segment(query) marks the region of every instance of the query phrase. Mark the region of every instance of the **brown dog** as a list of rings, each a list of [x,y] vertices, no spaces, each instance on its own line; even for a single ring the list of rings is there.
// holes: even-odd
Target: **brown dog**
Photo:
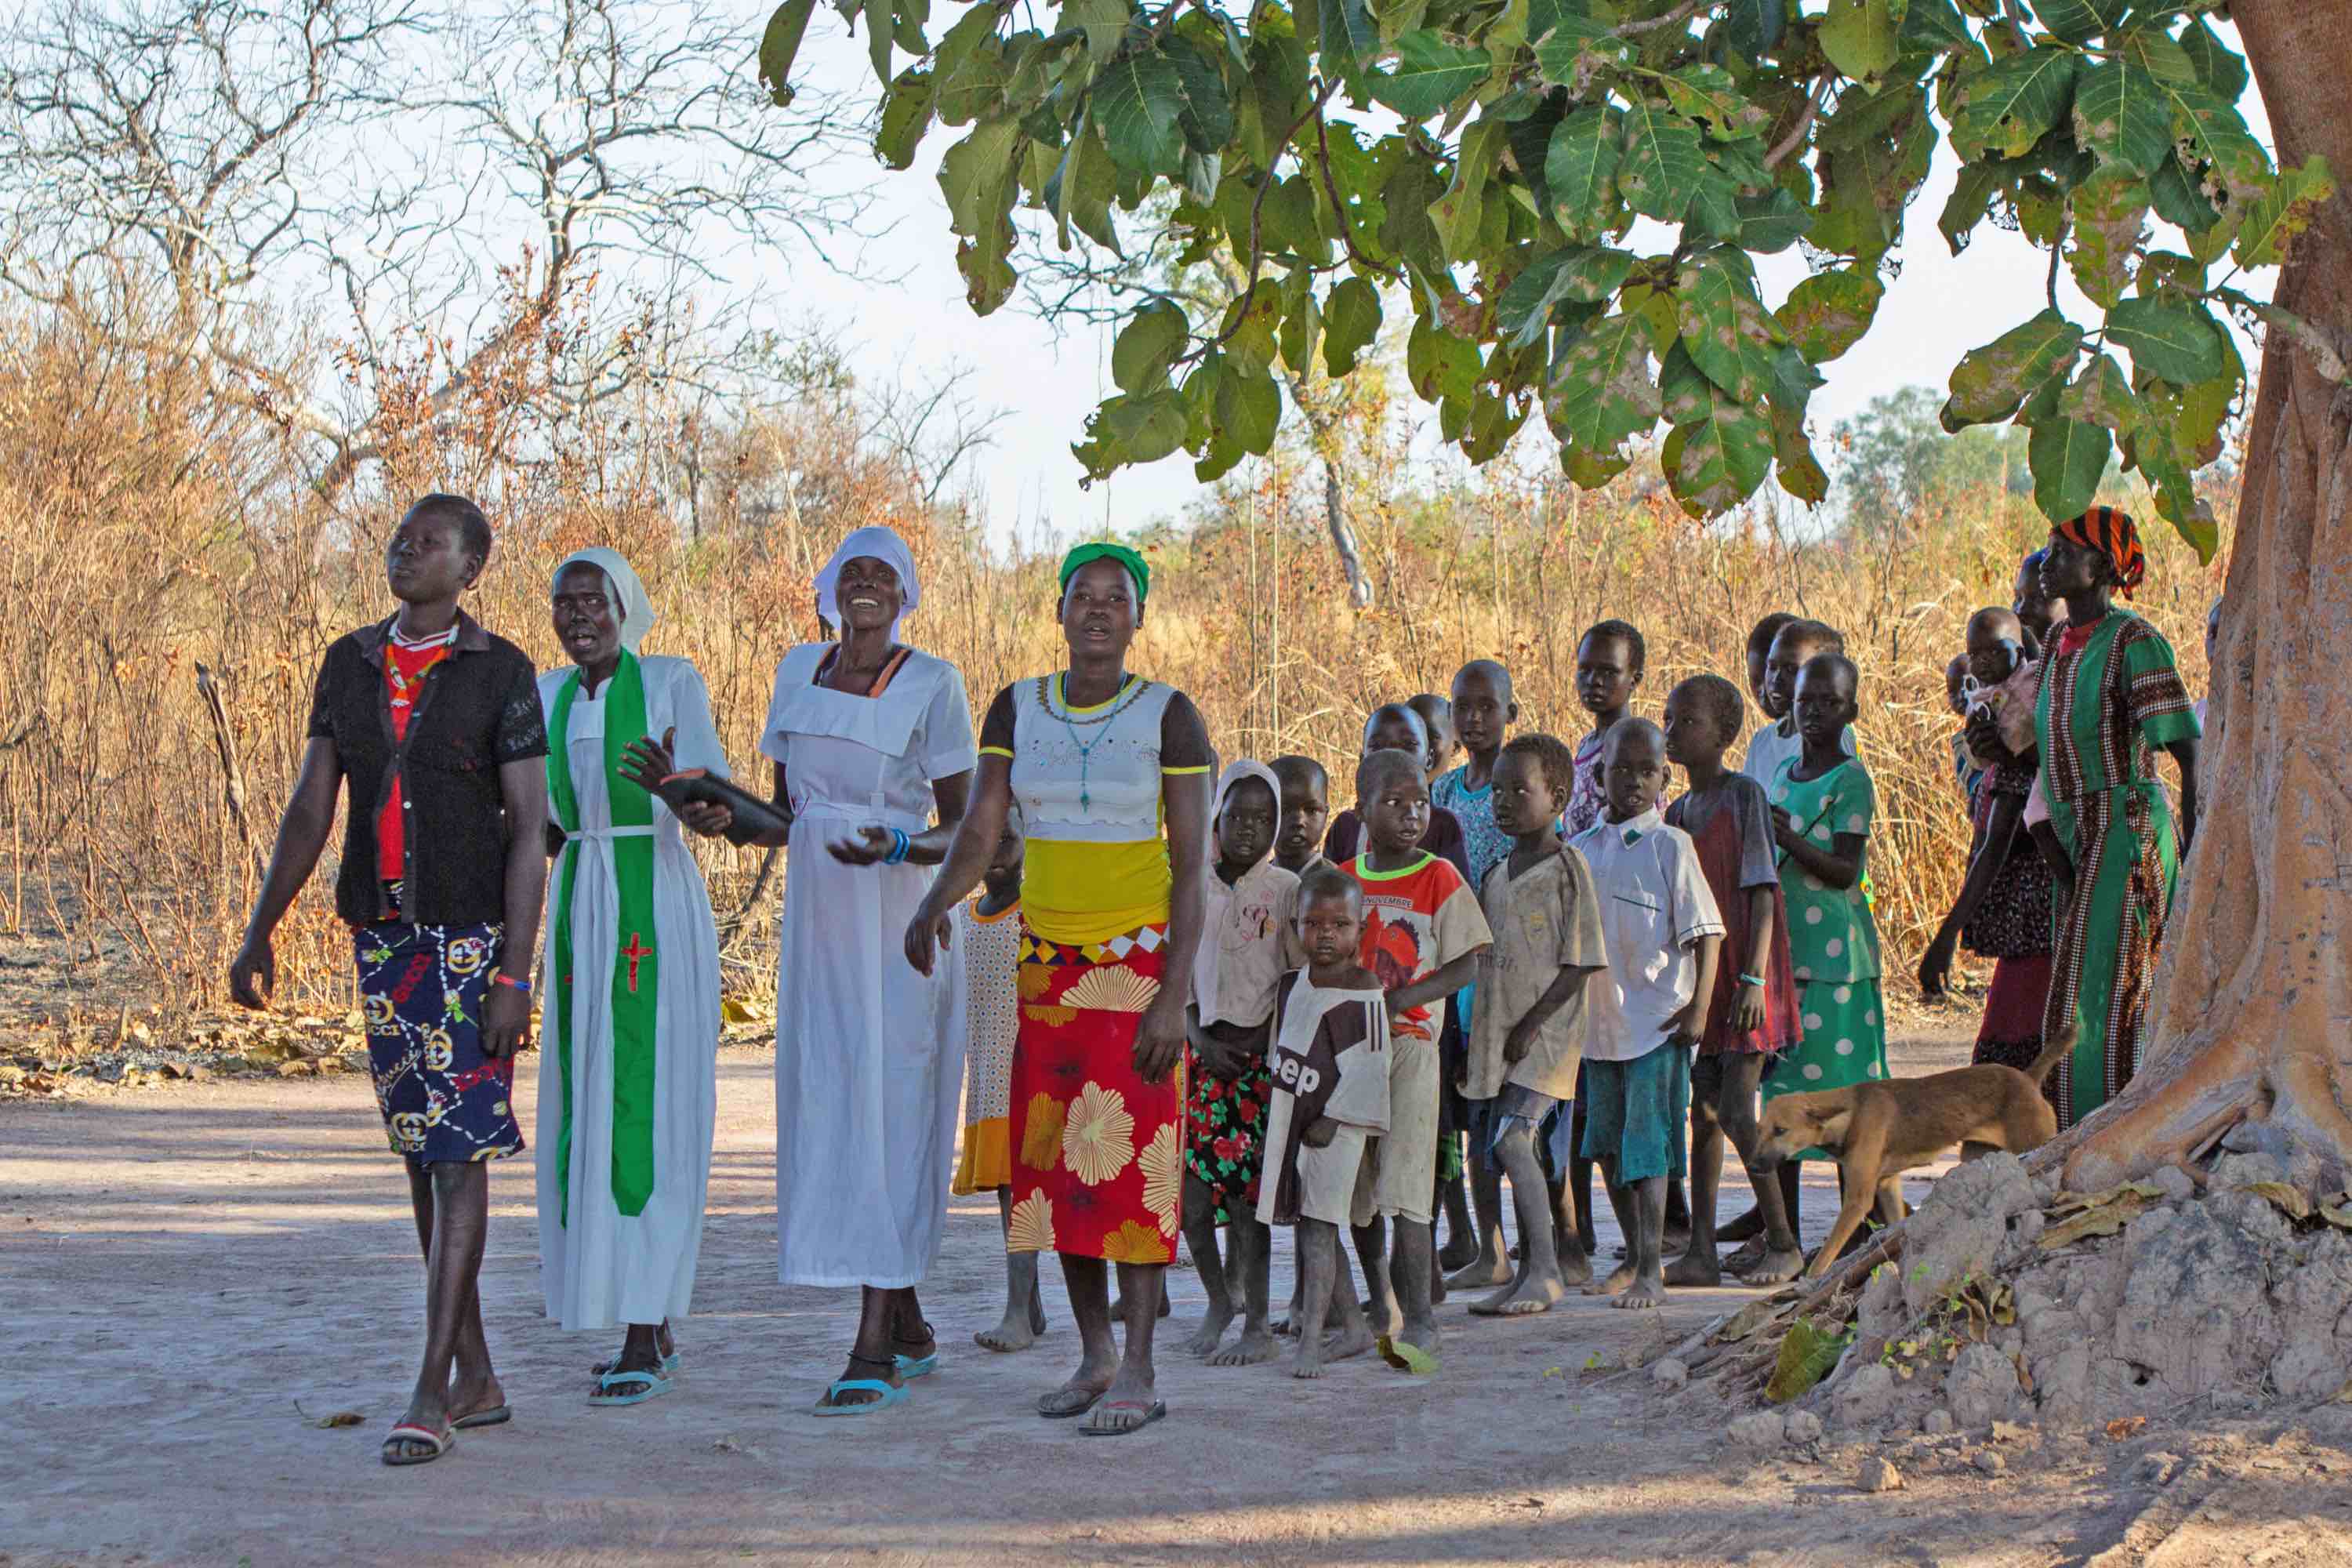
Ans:
[[[2065,1041],[2047,1045],[2029,1073],[2000,1065],[1975,1066],[1919,1078],[1865,1082],[1843,1088],[1787,1094],[1769,1101],[1762,1113],[1756,1165],[1769,1172],[1809,1149],[1826,1149],[1838,1160],[1843,1200],[1839,1216],[1805,1273],[1818,1279],[1835,1261],[1875,1203],[1882,1223],[1894,1224],[1905,1217],[1900,1173],[1927,1163],[1958,1143],[1965,1160],[1994,1148],[2021,1155],[2056,1135],[2056,1115],[2038,1087],[2065,1053]]]

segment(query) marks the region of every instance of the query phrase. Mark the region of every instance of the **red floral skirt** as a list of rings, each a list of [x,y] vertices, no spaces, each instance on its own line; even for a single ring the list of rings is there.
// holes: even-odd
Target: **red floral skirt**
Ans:
[[[1050,1251],[1132,1264],[1169,1264],[1180,1227],[1183,1156],[1180,1073],[1149,1084],[1136,1072],[1131,1054],[1142,1015],[1158,994],[1165,965],[1166,927],[1155,924],[1084,946],[1055,943],[1023,930],[1018,971],[1021,1012],[1011,1078],[1012,1206],[1007,1242],[1012,1251]]]

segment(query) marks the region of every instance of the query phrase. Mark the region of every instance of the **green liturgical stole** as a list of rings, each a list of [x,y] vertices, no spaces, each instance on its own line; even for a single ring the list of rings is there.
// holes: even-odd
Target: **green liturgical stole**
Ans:
[[[653,1138],[658,962],[653,943],[655,852],[653,796],[620,773],[625,745],[649,732],[641,664],[635,654],[624,650],[604,695],[604,768],[612,824],[609,836],[617,889],[617,953],[610,979],[613,1062],[611,1190],[619,1214],[634,1216],[643,1213],[654,1186]],[[551,970],[560,998],[555,1053],[562,1107],[556,1163],[565,1176],[560,1215],[567,1226],[575,1100],[573,1080],[574,998],[572,915],[576,874],[590,840],[583,832],[568,745],[568,724],[582,677],[576,669],[563,684],[553,709],[547,768],[554,816],[567,837],[559,862]]]

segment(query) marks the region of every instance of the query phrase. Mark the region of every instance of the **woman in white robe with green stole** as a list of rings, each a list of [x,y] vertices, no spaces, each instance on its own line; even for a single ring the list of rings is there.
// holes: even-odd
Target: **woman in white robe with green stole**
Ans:
[[[669,808],[638,780],[658,781],[661,769],[728,773],[704,683],[688,660],[636,653],[655,614],[636,574],[618,553],[600,547],[577,552],[557,567],[552,584],[553,629],[574,668],[543,672],[537,684],[550,734],[551,819],[564,834],[551,881],[538,1099],[537,1170],[542,1281],[548,1314],[568,1330],[629,1329],[618,1358],[595,1367],[590,1404],[633,1405],[668,1391],[678,1363],[668,1324],[687,1315],[697,1263],[715,1123],[715,1057],[720,1023],[718,939],[705,883]]]

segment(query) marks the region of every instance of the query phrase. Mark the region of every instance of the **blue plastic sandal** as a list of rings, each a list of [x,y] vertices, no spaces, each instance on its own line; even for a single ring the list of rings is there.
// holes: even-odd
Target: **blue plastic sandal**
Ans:
[[[851,1416],[866,1415],[905,1401],[909,1397],[908,1389],[874,1379],[841,1379],[829,1384],[824,1401],[814,1406],[812,1413],[818,1417]],[[879,1397],[870,1401],[846,1405],[832,1403],[841,1393],[851,1392],[876,1392]]]
[[[940,1353],[936,1351],[929,1355],[919,1359],[910,1358],[903,1354],[894,1354],[893,1360],[895,1367],[902,1380],[908,1380],[928,1375],[937,1371],[940,1363]]]
[[[671,1381],[657,1372],[647,1369],[608,1372],[599,1376],[599,1392],[589,1396],[587,1403],[593,1406],[612,1407],[630,1405],[645,1402],[671,1391]],[[644,1385],[635,1392],[624,1394],[611,1394],[608,1390],[632,1384]]]

